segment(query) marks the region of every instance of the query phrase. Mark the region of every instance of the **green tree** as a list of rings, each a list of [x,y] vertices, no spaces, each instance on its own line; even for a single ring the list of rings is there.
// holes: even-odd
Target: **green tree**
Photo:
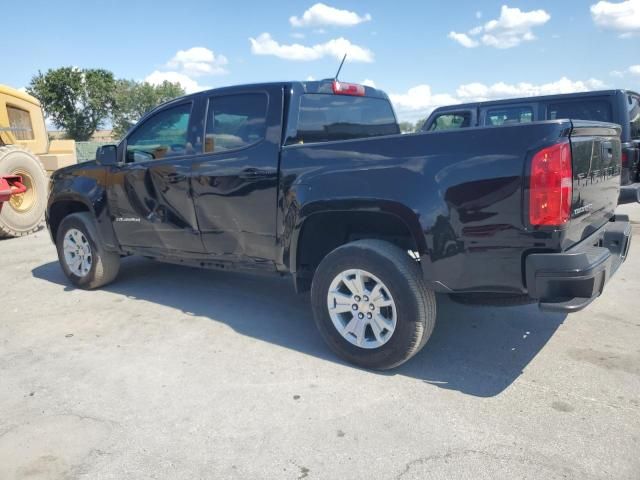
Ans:
[[[417,121],[415,125],[415,131],[417,132],[421,130],[427,120],[428,117],[427,117]]]
[[[184,89],[177,83],[172,83],[165,81],[159,85],[153,85],[146,82],[140,83],[133,80],[117,80],[115,99],[112,115],[113,133],[114,137],[119,138],[123,137],[132,126],[146,113],[158,105],[162,103],[185,94]]]
[[[413,123],[407,121],[399,122],[399,126],[401,133],[412,133],[415,131],[415,127]]]
[[[81,69],[74,67],[63,67],[53,70],[49,70],[44,74],[39,71],[37,75],[32,78],[27,91],[40,101],[46,114],[52,121],[55,126],[66,131],[67,137],[79,141],[87,141],[109,116],[113,103],[116,83],[112,73],[103,69]]]

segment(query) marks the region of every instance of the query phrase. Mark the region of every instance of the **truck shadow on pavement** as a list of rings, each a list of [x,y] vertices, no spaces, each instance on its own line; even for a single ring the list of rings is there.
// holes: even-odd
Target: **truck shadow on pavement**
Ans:
[[[296,295],[289,279],[198,269],[159,263],[140,258],[127,258],[123,262],[118,280],[102,289],[126,297],[165,305],[190,315],[199,316],[228,325],[238,333],[340,364],[347,368],[355,368],[341,361],[325,346],[314,325],[308,295]],[[434,333],[423,350],[403,366],[379,375],[401,375],[415,378],[431,385],[480,397],[496,396],[513,383],[548,341],[564,320],[566,315],[543,313],[535,305],[496,308],[460,305],[443,295],[438,297],[438,319]],[[56,261],[34,268],[33,277],[66,286],[66,291],[73,289]]]

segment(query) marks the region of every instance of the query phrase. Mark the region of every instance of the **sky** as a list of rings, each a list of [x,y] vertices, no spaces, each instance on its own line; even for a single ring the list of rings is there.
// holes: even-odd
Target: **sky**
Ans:
[[[228,85],[269,81],[333,78],[343,53],[348,55],[340,77],[344,81],[368,84],[387,91],[401,120],[415,121],[426,116],[434,107],[466,101],[611,88],[629,88],[640,92],[640,1],[553,0],[527,1],[510,0],[486,1],[373,0],[365,3],[348,0],[306,1],[127,0],[60,0],[56,2],[33,0],[20,4],[20,15],[3,21],[3,45],[0,63],[0,82],[20,89],[27,86],[34,73],[63,66],[109,69],[118,77],[159,83],[164,80],[179,81],[188,92]]]

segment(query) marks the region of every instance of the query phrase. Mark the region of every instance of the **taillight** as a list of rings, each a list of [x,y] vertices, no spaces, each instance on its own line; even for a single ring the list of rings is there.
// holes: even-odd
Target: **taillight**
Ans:
[[[531,166],[529,208],[530,225],[560,226],[568,222],[570,218],[572,190],[572,165],[571,148],[568,141],[550,146],[541,150],[534,155]]]
[[[336,80],[333,83],[333,93],[339,95],[365,96],[365,87],[362,85],[347,83],[340,82]]]
[[[622,150],[621,161],[622,167],[629,167],[629,155],[628,151],[624,150],[623,152]]]

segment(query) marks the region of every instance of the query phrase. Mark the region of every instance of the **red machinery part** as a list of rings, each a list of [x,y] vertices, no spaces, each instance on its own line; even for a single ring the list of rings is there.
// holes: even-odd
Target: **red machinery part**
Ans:
[[[22,178],[16,174],[12,176],[0,176],[0,210],[1,210],[3,202],[9,201],[12,195],[20,194],[26,192],[26,187],[22,183]]]

